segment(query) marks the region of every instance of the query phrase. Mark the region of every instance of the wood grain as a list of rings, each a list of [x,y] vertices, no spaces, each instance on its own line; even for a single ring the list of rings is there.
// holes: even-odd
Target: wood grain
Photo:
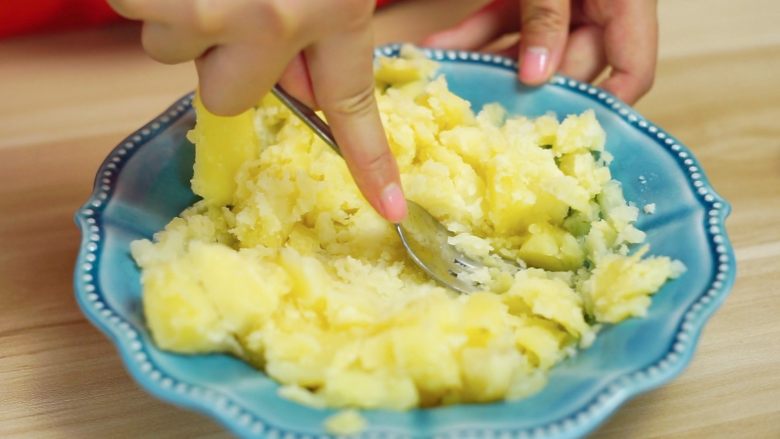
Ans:
[[[225,437],[228,433],[208,418],[162,403],[142,391],[127,375],[110,341],[85,321],[73,298],[72,274],[79,238],[71,216],[91,190],[92,179],[100,162],[117,142],[195,86],[195,75],[190,65],[162,66],[146,58],[139,46],[138,28],[132,24],[103,29],[0,41],[0,437]],[[735,207],[726,225],[738,255],[738,279],[731,295],[706,327],[692,364],[679,378],[626,404],[593,435],[606,438],[709,437],[780,438],[780,197],[780,34],[777,30],[780,6],[776,1],[679,0],[660,2],[661,56],[655,89],[638,105],[639,111],[692,147],[716,189]],[[451,25],[473,2],[432,0],[423,6],[401,5],[378,16],[378,41],[417,39],[429,29]]]

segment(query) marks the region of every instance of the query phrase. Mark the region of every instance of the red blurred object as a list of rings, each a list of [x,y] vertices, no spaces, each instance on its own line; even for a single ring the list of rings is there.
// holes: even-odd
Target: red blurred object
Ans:
[[[123,20],[108,5],[105,0],[1,0],[0,5],[0,38],[15,35],[44,31],[54,31],[98,25]]]
[[[377,0],[376,4],[376,8],[378,9],[391,3],[399,1],[397,0]]]
[[[124,20],[110,8],[105,0],[0,0],[0,38],[16,35],[44,31],[54,31],[93,26],[115,22]],[[399,0],[377,0],[377,9],[384,6]]]

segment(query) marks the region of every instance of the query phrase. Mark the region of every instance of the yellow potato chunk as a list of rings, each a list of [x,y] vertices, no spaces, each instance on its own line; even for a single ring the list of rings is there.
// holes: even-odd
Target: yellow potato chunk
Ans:
[[[239,115],[231,117],[221,117],[208,112],[197,94],[194,100],[197,120],[196,127],[188,133],[188,139],[196,145],[196,158],[192,183],[192,191],[211,204],[218,205],[231,204],[236,187],[235,177],[238,170],[245,162],[254,158],[258,151],[258,141],[253,125],[254,109],[250,109]]]
[[[605,256],[600,262],[599,266],[593,271],[591,278],[583,283],[583,295],[586,299],[587,307],[590,313],[600,321],[610,323],[616,323],[630,317],[645,315],[650,302],[650,295],[657,291],[669,277],[679,275],[679,267],[666,257],[654,257],[646,259],[640,259],[646,248],[631,256],[625,256],[613,254]]]
[[[581,267],[584,261],[585,255],[578,241],[571,234],[560,228],[546,223],[540,223],[529,226],[528,230],[529,236],[519,249],[516,254],[530,266],[555,271],[571,271]]]

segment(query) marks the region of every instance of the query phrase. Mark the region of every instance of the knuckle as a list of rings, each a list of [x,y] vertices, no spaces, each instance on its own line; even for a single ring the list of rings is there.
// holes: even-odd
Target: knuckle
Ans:
[[[193,30],[197,33],[203,35],[214,35],[222,33],[226,28],[226,21],[224,5],[220,4],[219,0],[199,0],[193,3]]]
[[[358,168],[363,172],[370,175],[383,175],[387,169],[389,169],[392,165],[394,158],[391,152],[388,148],[383,148],[375,154],[368,155],[364,160],[358,163]]]
[[[375,4],[374,0],[341,0],[343,10],[345,14],[345,26],[349,29],[358,28],[363,26],[370,22],[373,15]]]
[[[528,8],[523,17],[522,24],[523,28],[538,31],[555,31],[566,28],[568,24],[563,12],[550,3],[540,3]]]
[[[374,91],[371,86],[366,88],[362,88],[356,92],[347,94],[322,103],[326,112],[334,113],[347,116],[362,115],[367,114],[374,110],[375,105]]]
[[[290,10],[289,5],[285,5],[285,0],[262,0],[250,2],[251,8],[250,16],[253,17],[258,29],[260,29],[262,34],[267,35],[276,40],[287,40],[295,38],[298,34],[301,27],[299,19]]]

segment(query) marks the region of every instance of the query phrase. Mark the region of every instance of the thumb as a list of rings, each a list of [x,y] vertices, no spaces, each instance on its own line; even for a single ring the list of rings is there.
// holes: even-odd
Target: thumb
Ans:
[[[568,34],[570,15],[570,5],[568,0],[530,0],[521,2],[521,35],[519,55],[519,77],[522,82],[529,85],[539,85],[547,81],[557,68],[561,61]]]

